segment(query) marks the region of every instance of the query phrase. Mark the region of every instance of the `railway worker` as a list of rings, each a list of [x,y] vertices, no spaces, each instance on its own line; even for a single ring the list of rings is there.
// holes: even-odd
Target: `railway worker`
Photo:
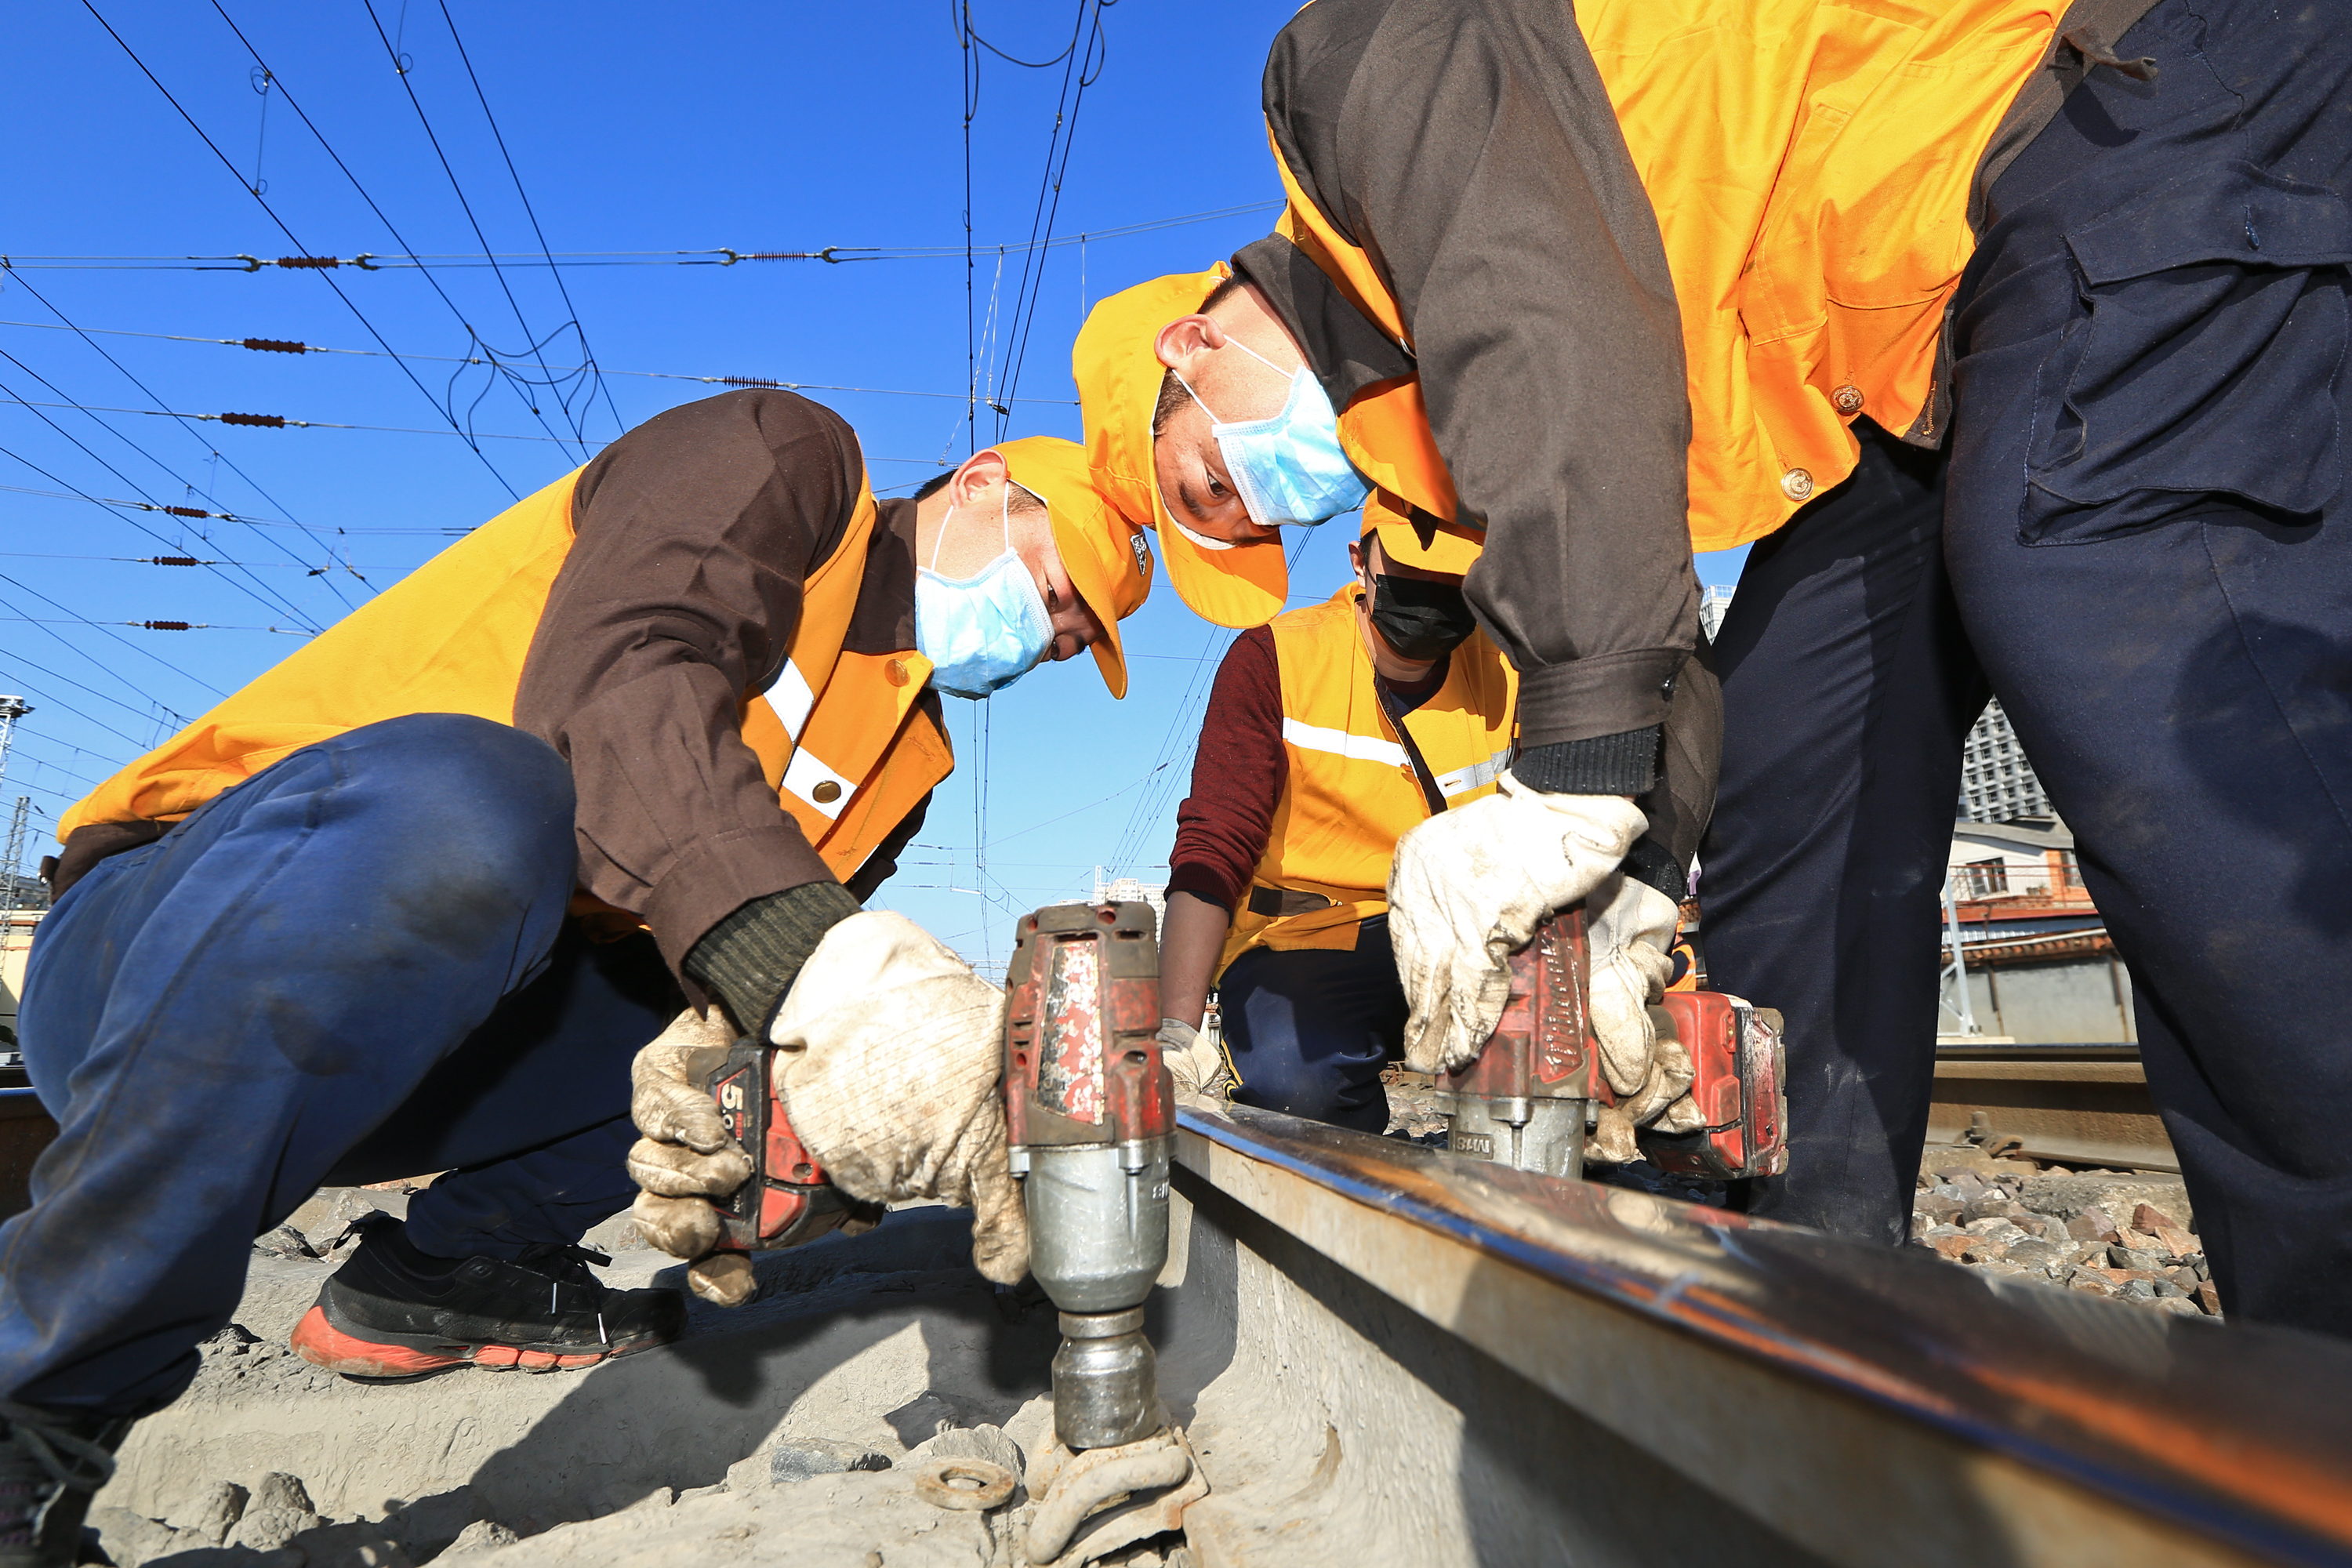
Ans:
[[[1357,575],[1323,604],[1290,611],[1243,634],[1226,652],[1204,714],[1190,795],[1179,809],[1161,944],[1162,1041],[1179,1075],[1213,1075],[1195,1036],[1213,985],[1242,1102],[1377,1133],[1388,1123],[1381,1068],[1401,1048],[1406,1009],[1388,938],[1385,889],[1398,836],[1438,812],[1489,795],[1508,757],[1516,679],[1508,664],[1471,617],[1459,584],[1476,554],[1475,541],[1455,530],[1432,530],[1426,543],[1402,518],[1369,524],[1349,553]]]
[[[1274,526],[1330,514],[1369,484],[1487,533],[1466,597],[1520,672],[1520,754],[1498,800],[1434,819],[1400,842],[1390,918],[1423,1057],[1454,1060],[1493,1014],[1499,953],[1526,924],[1486,869],[1575,824],[1603,851],[1630,837],[1622,807],[1652,782],[1666,686],[1695,687],[1689,551],[1755,543],[1717,651],[1727,725],[1703,889],[1713,982],[1781,1009],[1790,1038],[1790,1171],[1747,1195],[1751,1211],[1895,1245],[1904,1239],[1930,1094],[1938,972],[1931,933],[1964,736],[1990,692],[1999,696],[2077,839],[2088,884],[2135,975],[2142,1050],[2231,1312],[2341,1334],[2352,1275],[2352,1069],[2320,1021],[2341,1009],[2278,976],[2333,976],[2352,910],[2352,710],[2340,701],[2352,556],[2342,420],[2352,38],[2336,6],[2280,9],[2243,0],[1979,0],[1898,16],[1795,1],[1317,0],[1278,34],[1265,75],[1265,114],[1289,204],[1276,234],[1234,257],[1238,289],[1206,272],[1135,289],[1079,368],[1093,461],[1159,531],[1171,582],[1213,617],[1262,620],[1282,581]]]
[[[632,1062],[694,995],[744,1029],[764,1029],[787,990],[851,991],[888,1036],[811,1026],[794,1130],[829,1172],[879,1171],[863,1200],[928,1194],[978,1208],[975,1251],[983,1269],[1017,1281],[1026,1249],[997,1099],[999,994],[900,914],[862,911],[952,765],[938,692],[982,693],[1088,647],[1114,696],[1127,684],[1116,622],[1145,598],[1151,565],[1139,533],[1100,505],[1075,444],[1037,437],[982,451],[911,500],[875,500],[856,437],[835,413],[788,392],[737,392],[665,412],[454,545],[110,781],[69,814],[20,1017],[29,1071],[62,1131],[34,1172],[32,1206],[0,1229],[0,1565],[71,1563],[82,1510],[128,1421],[174,1398],[238,1300],[251,1245],[320,1186],[445,1170],[397,1223],[372,1227],[295,1333],[308,1359],[353,1375],[404,1375],[457,1364],[575,1366],[675,1337],[685,1319],[677,1292],[607,1290],[585,1267],[584,1228],[630,1203]]]

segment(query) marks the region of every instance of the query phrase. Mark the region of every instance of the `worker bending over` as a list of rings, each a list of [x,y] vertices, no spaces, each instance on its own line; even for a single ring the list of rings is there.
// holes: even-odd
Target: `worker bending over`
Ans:
[[[746,1030],[766,1030],[791,987],[858,991],[864,1013],[895,1018],[886,1043],[838,1015],[808,1026],[795,1131],[856,1199],[931,1196],[977,1207],[976,1258],[996,1278],[1018,1279],[1026,1260],[1019,1202],[1005,1164],[994,1034],[957,1026],[999,994],[902,915],[861,912],[952,765],[937,692],[982,693],[1089,647],[1114,696],[1126,687],[1116,622],[1146,596],[1150,563],[1138,531],[1105,513],[1072,443],[1031,438],[980,453],[916,500],[876,502],[856,437],[834,413],[787,392],[741,392],[667,411],[457,543],[100,787],[68,815],[20,1017],[28,1070],[61,1132],[33,1172],[31,1207],[0,1227],[0,1565],[71,1563],[82,1512],[129,1421],[175,1398],[238,1300],[252,1240],[320,1186],[445,1171],[397,1222],[373,1226],[295,1332],[306,1358],[353,1375],[405,1375],[458,1364],[579,1366],[675,1337],[685,1319],[675,1291],[605,1289],[588,1270],[581,1234],[630,1202],[632,1063],[693,996]]]
[[[1388,1121],[1381,1069],[1402,1047],[1407,1009],[1391,950],[1385,890],[1393,847],[1404,830],[1449,807],[1488,795],[1509,756],[1515,675],[1468,613],[1459,584],[1477,549],[1462,534],[1433,531],[1426,549],[1409,523],[1394,520],[1349,546],[1357,578],[1322,604],[1288,612],[1237,638],[1222,663],[1203,721],[1190,796],[1179,810],[1160,960],[1165,1044],[1190,1048],[1213,984],[1242,1102],[1379,1133]]]
[[[1312,525],[1355,508],[1416,538],[1452,532],[1481,546],[1463,586],[1471,614],[1516,673],[1516,702],[1496,719],[1517,743],[1493,790],[1403,831],[1386,878],[1387,932],[1408,1008],[1402,1046],[1408,1065],[1430,1073],[1465,1066],[1491,1035],[1509,990],[1506,960],[1550,910],[1587,901],[1593,960],[1592,1020],[1613,1074],[1655,1089],[1664,1068],[1647,1006],[1662,994],[1688,869],[1711,805],[1720,719],[1713,674],[1695,659],[1696,603],[1677,468],[1657,490],[1632,483],[1646,455],[1680,454],[1682,436],[1647,427],[1641,408],[1681,406],[1666,279],[1606,264],[1619,293],[1579,294],[1578,268],[1601,266],[1589,248],[1531,255],[1473,223],[1456,237],[1481,259],[1457,258],[1419,224],[1452,224],[1408,205],[1389,264],[1412,268],[1402,295],[1444,305],[1416,362],[1399,302],[1360,250],[1312,241],[1296,198],[1283,232],[1203,272],[1160,278],[1104,300],[1088,317],[1073,353],[1097,486],[1126,516],[1156,529],[1171,582],[1194,610],[1224,626],[1258,626],[1280,612],[1288,590],[1280,526]],[[1571,227],[1556,189],[1495,189],[1492,178],[1472,189],[1501,232],[1522,237]],[[1606,391],[1552,337],[1584,331],[1588,319],[1622,340]],[[1382,144],[1386,174],[1434,199],[1409,147]],[[1445,387],[1433,427],[1416,374]],[[1652,1118],[1681,1092],[1633,1100]],[[1334,3],[1318,0],[1294,29]]]
[[[1938,963],[1931,937],[1965,733],[1996,694],[2076,837],[2087,883],[2134,974],[2142,1050],[2231,1313],[2342,1333],[2352,1276],[2352,1068],[2323,1023],[2352,1003],[2278,978],[2343,974],[2337,936],[2351,921],[2352,712],[2341,700],[2352,559],[2342,421],[2346,265],[2352,262],[2352,36],[2336,8],[2220,0],[1985,0],[1898,13],[1796,0],[1316,0],[1275,39],[1264,106],[1288,204],[1276,233],[1233,258],[1238,290],[1204,273],[1132,289],[1078,365],[1093,460],[1124,509],[1157,518],[1171,582],[1220,619],[1259,620],[1281,574],[1274,526],[1315,520],[1368,484],[1486,536],[1466,597],[1520,673],[1520,752],[1498,800],[1432,820],[1399,843],[1390,919],[1422,1055],[1454,1062],[1501,1000],[1500,954],[1528,925],[1486,868],[1580,836],[1575,872],[1520,879],[1556,901],[1584,890],[1656,773],[1660,716],[1696,685],[1689,552],[1755,544],[1717,650],[1728,726],[1703,893],[1714,983],[1782,1009],[1790,1030],[1790,1170],[1747,1194],[1752,1212],[1900,1244],[1932,1088]],[[1637,843],[1627,879],[1672,880]]]

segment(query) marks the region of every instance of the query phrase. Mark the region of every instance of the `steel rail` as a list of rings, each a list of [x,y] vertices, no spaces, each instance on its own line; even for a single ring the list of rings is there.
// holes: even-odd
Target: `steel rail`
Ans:
[[[1837,1562],[2352,1562],[2352,1347],[2291,1331],[2168,1317],[2076,1293],[1980,1277],[1927,1258],[1591,1184],[1565,1183],[1298,1120],[1236,1107],[1228,1117],[1189,1111],[1181,1119],[1179,1188],[1198,1205],[1240,1205],[1808,1549]]]
[[[2043,1163],[2179,1173],[2179,1163],[2151,1096],[2136,1045],[2119,1044],[1944,1046],[1937,1050],[1928,1127],[1928,1163],[1933,1166],[1937,1144],[1967,1144],[1980,1150],[2008,1151]]]

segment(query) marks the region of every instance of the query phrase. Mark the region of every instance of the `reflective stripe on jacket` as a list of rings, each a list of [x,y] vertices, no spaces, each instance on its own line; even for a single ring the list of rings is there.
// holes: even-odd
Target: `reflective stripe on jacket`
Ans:
[[[1690,532],[1696,551],[1723,550],[1773,531],[1802,503],[1851,473],[1859,446],[1846,426],[1859,415],[1932,444],[1943,433],[1919,426],[1930,403],[1940,316],[1973,247],[1967,219],[1971,179],[1995,128],[2049,47],[2063,6],[2055,0],[1966,0],[1933,8],[1864,6],[1803,0],[1580,0],[1574,12],[1660,226],[1679,309],[1693,426],[1688,461]],[[1362,386],[1340,413],[1342,444],[1374,485],[1443,519],[1455,516],[1454,484],[1430,430],[1419,380],[1409,376]],[[1276,144],[1276,155],[1289,203],[1278,226],[1388,338],[1411,349],[1409,324],[1374,261],[1318,210]]]
[[[1381,704],[1356,616],[1357,588],[1351,584],[1323,604],[1286,613],[1270,623],[1278,669],[1287,777],[1250,889],[1254,897],[1236,909],[1219,969],[1249,949],[1351,948],[1360,921],[1384,913],[1386,879],[1397,838],[1432,812],[1405,746]],[[1490,794],[1511,755],[1516,677],[1496,647],[1480,631],[1452,652],[1445,681],[1403,721],[1449,807]],[[1250,904],[1278,904],[1286,892],[1293,904],[1329,903],[1285,915],[1262,912]]]
[[[373,722],[420,712],[464,713],[512,724],[518,687],[548,598],[573,542],[572,509],[578,470],[531,494],[436,557],[106,782],[65,816],[58,837],[92,823],[176,820],[301,747]],[[781,673],[766,691],[744,693],[740,731],[784,806],[833,874],[845,879],[952,768],[952,751],[935,721],[918,707],[931,665],[911,649],[885,656],[845,653],[842,645],[857,602],[877,518],[876,501],[863,482],[845,534],[802,586],[802,608]]]

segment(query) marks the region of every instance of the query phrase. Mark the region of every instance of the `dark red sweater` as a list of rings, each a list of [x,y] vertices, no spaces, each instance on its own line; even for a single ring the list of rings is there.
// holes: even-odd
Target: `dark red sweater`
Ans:
[[[1245,897],[1255,868],[1265,854],[1274,816],[1288,779],[1278,663],[1271,630],[1263,626],[1245,631],[1227,651],[1213,685],[1196,750],[1191,795],[1179,806],[1177,839],[1171,856],[1170,892],[1184,891],[1235,912]],[[1450,661],[1441,658],[1423,682],[1407,689],[1382,684],[1410,710],[1431,697],[1444,683]]]
[[[1246,893],[1253,872],[1265,849],[1273,816],[1287,778],[1277,659],[1270,629],[1261,626],[1244,632],[1228,649],[1214,682],[1196,749],[1191,793],[1179,807],[1177,839],[1171,854],[1169,892],[1184,891],[1234,911]]]

